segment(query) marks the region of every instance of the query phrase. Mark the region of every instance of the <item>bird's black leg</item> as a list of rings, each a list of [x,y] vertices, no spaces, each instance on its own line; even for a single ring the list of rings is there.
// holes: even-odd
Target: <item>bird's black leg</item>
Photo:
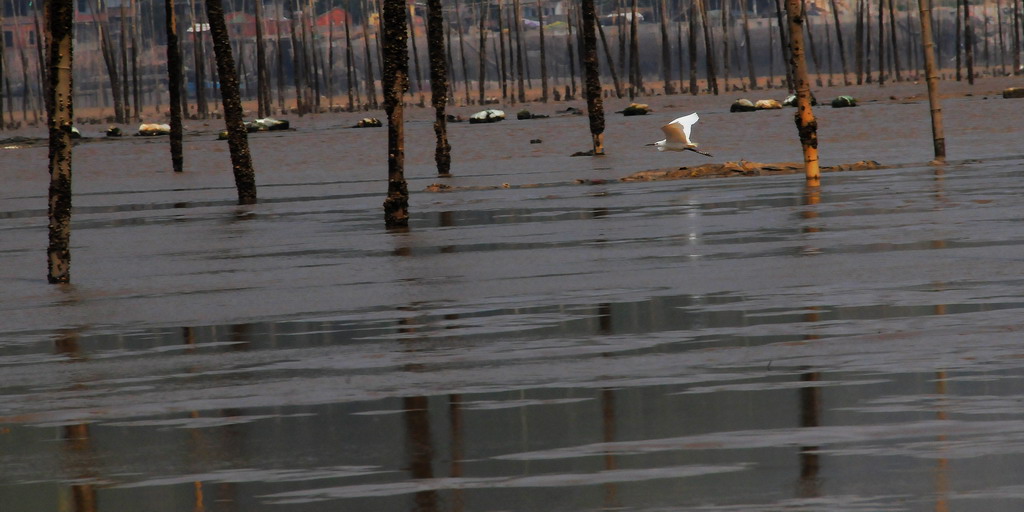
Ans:
[[[685,150],[689,150],[708,157],[713,157],[713,155],[712,154],[689,147],[687,147],[683,149]]]

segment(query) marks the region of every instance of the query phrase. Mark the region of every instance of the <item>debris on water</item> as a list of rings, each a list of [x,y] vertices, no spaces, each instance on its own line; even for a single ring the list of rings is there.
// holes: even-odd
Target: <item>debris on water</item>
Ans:
[[[464,116],[459,115],[447,114],[446,117],[446,121],[450,123],[455,123],[464,122],[465,120]]]
[[[247,126],[251,125],[255,127],[257,131],[271,131],[288,130],[290,127],[290,122],[286,120],[280,120],[267,117],[269,118],[257,119],[251,123],[247,123]]]
[[[105,133],[106,137],[122,137],[123,133],[121,128],[116,126],[109,126]]]
[[[623,110],[616,113],[621,113],[626,116],[646,115],[652,111],[648,104],[632,103]]]
[[[572,154],[571,157],[592,156],[596,155],[593,149],[590,150],[584,151],[579,151]]]
[[[847,95],[843,95],[837,97],[831,101],[832,108],[837,108],[854,107],[858,106],[857,101],[854,97]]]
[[[488,109],[475,113],[469,117],[469,124],[492,123],[501,121],[505,119],[505,111],[494,109]]]
[[[79,131],[77,127],[72,126],[70,130],[72,139],[81,139],[82,135],[80,131]]]
[[[425,191],[430,192],[444,192],[452,190],[453,188],[452,186],[445,184],[437,183],[433,183],[426,187]]]
[[[138,136],[152,136],[169,135],[171,130],[170,124],[146,123],[141,123],[136,134]]]
[[[545,119],[550,117],[548,115],[540,114],[532,114],[528,109],[523,109],[517,113],[517,119],[520,120],[541,119]]]
[[[542,139],[536,138],[538,139],[532,139],[530,140],[530,144],[540,144],[543,142]]]
[[[1024,98],[1024,88],[1013,87],[1005,89],[1002,93],[1003,99],[1018,98]]]
[[[754,105],[757,110],[781,109],[784,106],[776,100],[770,99],[763,99],[757,101]]]
[[[783,106],[796,107],[797,94],[791,94],[782,102]],[[814,106],[818,105],[816,98],[812,93],[811,95],[811,105]]]
[[[757,109],[752,101],[748,99],[739,99],[732,103],[730,108],[730,112],[747,112],[756,111]]]
[[[357,122],[353,127],[356,128],[382,127],[383,126],[382,122],[378,119],[373,117],[366,117]]]
[[[794,174],[804,172],[804,164],[799,162],[763,163],[741,160],[721,163],[714,163],[691,167],[683,167],[651,170],[637,172],[619,179],[624,182],[674,180],[692,178],[704,178],[742,176],[756,176],[780,174]],[[882,165],[875,161],[866,160],[854,163],[820,167],[822,172],[836,172],[881,169]]]
[[[583,115],[583,111],[578,108],[570,106],[564,110],[558,111],[556,112],[560,114],[573,115]]]

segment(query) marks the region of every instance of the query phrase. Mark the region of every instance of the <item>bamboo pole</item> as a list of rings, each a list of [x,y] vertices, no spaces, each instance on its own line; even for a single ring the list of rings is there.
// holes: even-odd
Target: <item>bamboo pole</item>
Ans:
[[[228,133],[228,143],[238,197],[238,203],[242,205],[253,204],[257,201],[255,174],[249,149],[247,134],[244,122],[237,75],[226,24],[221,0],[205,0],[206,11],[216,59],[225,122]]]
[[[892,58],[891,62],[894,70],[894,78],[896,82],[902,82],[902,73],[899,55],[897,33],[897,28],[895,20],[895,12],[894,0],[888,0],[889,6],[890,37],[891,41],[891,50]]]
[[[705,60],[708,85],[713,94],[717,96],[719,93],[719,86],[716,71],[715,56],[713,38],[710,27],[707,9],[707,4],[702,0],[694,0],[697,2],[701,17],[701,22],[705,48]]]
[[[927,82],[933,137],[933,145],[935,157],[935,162],[940,163],[944,162],[946,158],[942,113],[940,101],[938,97],[938,76],[935,61],[934,42],[932,32],[931,0],[919,0],[919,5],[922,45]]]
[[[605,124],[597,55],[595,26],[597,22],[594,5],[594,0],[581,0],[581,16],[584,53],[583,61],[586,79],[586,91],[588,110],[594,155],[604,155],[604,134]]]
[[[782,0],[774,0],[776,7],[779,39],[785,70],[787,88],[789,92],[795,92],[793,72],[789,64],[791,61],[791,48],[787,41],[786,30],[783,18],[784,12]]]
[[[631,85],[630,92],[631,101],[636,96],[644,94],[644,86],[642,72],[640,64],[638,16],[638,0],[632,0],[631,6],[630,27],[630,81]]]
[[[793,71],[797,100],[797,111],[795,119],[804,157],[806,182],[808,186],[820,186],[820,172],[818,156],[817,123],[812,110],[810,85],[808,77],[804,47],[804,17],[801,0],[787,0],[786,7],[789,25],[790,67]]]
[[[47,93],[50,98],[47,102],[49,139],[49,169],[50,179],[48,197],[49,232],[47,254],[49,283],[70,283],[70,271],[71,255],[69,246],[71,231],[72,197],[72,149],[71,134],[73,119],[73,86],[72,77],[74,0],[51,0],[46,2],[45,21],[49,44],[47,62],[49,67]]]
[[[388,193],[384,202],[385,224],[387,228],[400,228],[408,226],[408,191],[404,173],[404,109],[402,99],[404,94],[408,89],[408,55],[405,6],[404,0],[383,0],[381,19],[383,61],[382,85],[385,109],[388,119]]]

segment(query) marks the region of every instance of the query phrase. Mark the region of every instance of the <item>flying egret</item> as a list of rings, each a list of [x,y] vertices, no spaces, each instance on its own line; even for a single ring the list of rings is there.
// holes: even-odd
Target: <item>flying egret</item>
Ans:
[[[666,139],[646,145],[657,147],[658,151],[691,151],[710,157],[713,155],[696,149],[697,143],[690,140],[691,127],[700,119],[697,113],[692,113],[676,119],[660,128],[665,133]]]

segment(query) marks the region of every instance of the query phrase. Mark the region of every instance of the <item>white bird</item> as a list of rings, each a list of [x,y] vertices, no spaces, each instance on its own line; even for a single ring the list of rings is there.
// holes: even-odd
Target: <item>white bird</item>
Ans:
[[[690,139],[691,128],[699,119],[698,113],[692,113],[676,119],[660,128],[665,133],[666,139],[646,145],[652,145],[657,147],[658,151],[692,151],[710,157],[713,155],[697,150],[698,144]]]

